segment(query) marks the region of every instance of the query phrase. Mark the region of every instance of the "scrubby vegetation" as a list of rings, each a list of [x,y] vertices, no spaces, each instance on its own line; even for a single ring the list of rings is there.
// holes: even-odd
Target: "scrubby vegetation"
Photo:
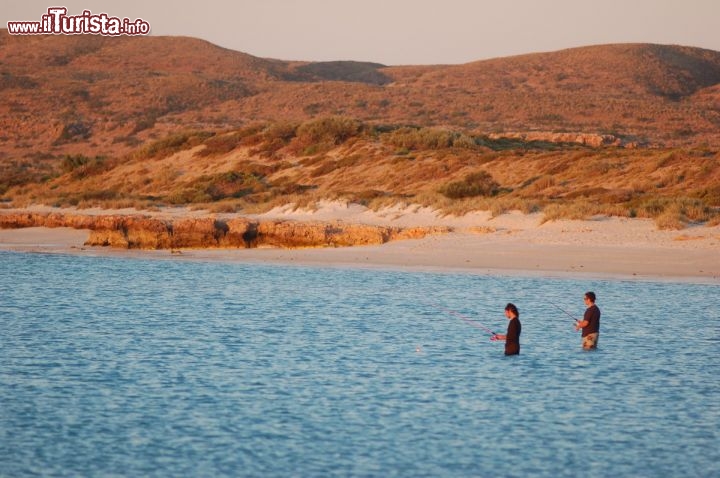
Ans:
[[[214,132],[188,131],[150,142],[124,157],[111,158],[72,153],[61,158],[45,157],[43,172],[27,173],[27,163],[6,164],[0,172],[0,193],[4,202],[15,207],[39,202],[58,205],[153,208],[172,205],[188,205],[219,211],[259,212],[284,203],[306,206],[327,198],[359,203],[376,208],[398,203],[428,205],[446,213],[462,214],[475,210],[490,210],[494,216],[512,210],[544,213],[545,221],[566,218],[582,219],[598,215],[653,218],[660,228],[678,229],[694,223],[718,224],[720,217],[720,154],[710,148],[668,149],[630,149],[607,146],[594,148],[578,144],[503,138],[490,139],[487,135],[461,130],[363,122],[335,115],[302,122],[254,122],[237,129]]]
[[[447,197],[451,199],[458,199],[479,196],[494,196],[499,192],[500,186],[487,171],[480,171],[466,175],[464,179],[460,181],[454,181],[449,183],[441,188],[440,192]]]
[[[74,179],[79,179],[91,175],[97,174],[110,168],[111,166],[105,157],[99,156],[91,158],[81,154],[77,154],[75,155],[66,155],[63,159],[61,165],[61,169],[63,173],[70,173]]]
[[[192,132],[187,132],[172,134],[160,140],[154,141],[142,147],[132,154],[132,158],[137,160],[150,159],[161,159],[169,156],[177,152],[195,147],[203,143],[213,136],[213,133],[207,132]]]
[[[230,172],[201,176],[192,183],[175,192],[168,195],[167,200],[172,204],[177,205],[214,202],[229,198],[239,198],[268,190],[263,175],[231,171]]]

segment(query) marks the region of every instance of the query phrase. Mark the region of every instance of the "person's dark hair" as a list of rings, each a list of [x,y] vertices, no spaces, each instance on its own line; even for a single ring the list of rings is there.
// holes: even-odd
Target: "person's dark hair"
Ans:
[[[594,303],[596,300],[596,296],[594,292],[590,291],[589,291],[585,293],[585,295],[590,301]]]
[[[519,317],[519,312],[517,308],[514,304],[510,303],[508,303],[505,308],[506,311],[510,311],[515,315],[513,316]]]

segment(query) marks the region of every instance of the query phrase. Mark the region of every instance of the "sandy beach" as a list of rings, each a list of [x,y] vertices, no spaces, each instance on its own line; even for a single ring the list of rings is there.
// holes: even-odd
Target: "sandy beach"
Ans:
[[[385,268],[442,271],[459,271],[482,274],[498,273],[552,276],[605,277],[639,279],[687,280],[720,285],[720,226],[709,227],[699,226],[674,231],[658,230],[652,220],[598,217],[591,220],[542,222],[542,214],[525,215],[516,211],[493,218],[486,212],[472,213],[461,217],[441,216],[434,211],[418,207],[396,207],[373,211],[356,204],[324,203],[316,210],[276,209],[253,218],[288,219],[300,221],[340,221],[353,224],[393,225],[406,227],[440,225],[452,227],[454,232],[417,239],[395,241],[376,246],[294,249],[259,248],[253,249],[187,249],[179,251],[138,251],[84,246],[90,231],[65,228],[0,229],[0,250],[155,258],[178,260],[213,260],[233,262],[270,263],[343,267]],[[149,213],[155,215],[202,215],[199,211],[174,210]],[[135,211],[81,210],[82,214],[139,214]]]

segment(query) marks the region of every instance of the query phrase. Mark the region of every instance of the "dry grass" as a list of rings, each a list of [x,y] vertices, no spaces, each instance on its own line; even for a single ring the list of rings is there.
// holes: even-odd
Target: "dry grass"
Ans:
[[[707,149],[627,149],[611,147],[591,148],[569,144],[555,145],[553,151],[529,141],[514,140],[514,148],[489,152],[487,146],[479,146],[484,138],[448,130],[417,129],[394,126],[379,127],[336,116],[303,123],[260,123],[239,129],[219,132],[189,132],[158,139],[121,158],[66,156],[42,181],[31,175],[6,188],[3,199],[19,206],[40,202],[59,206],[156,208],[165,205],[190,205],[219,212],[260,212],[287,204],[309,209],[323,200],[341,200],[377,208],[397,204],[429,206],[445,214],[460,215],[479,210],[491,211],[493,216],[516,210],[528,213],[543,211],[545,222],[560,219],[585,219],[598,215],[654,218],[660,228],[678,229],[694,223],[713,223],[720,214],[720,162],[718,153]],[[412,154],[397,155],[397,134],[414,136],[418,132],[423,140],[412,143]],[[459,147],[451,138],[461,139],[468,147]]]
[[[543,208],[543,217],[541,223],[562,219],[585,220],[602,213],[597,204],[584,200],[578,200],[565,203],[553,203]]]
[[[137,150],[130,156],[133,160],[162,159],[168,157],[177,152],[195,147],[201,144],[205,144],[204,150],[208,148],[208,143],[213,144],[213,140],[207,138],[211,138],[213,134],[209,132],[197,131],[190,131],[172,134],[162,139],[151,142]]]

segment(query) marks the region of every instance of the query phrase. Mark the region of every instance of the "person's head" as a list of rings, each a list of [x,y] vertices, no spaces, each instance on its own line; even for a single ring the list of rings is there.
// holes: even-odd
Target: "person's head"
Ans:
[[[514,304],[510,303],[508,303],[505,308],[505,313],[508,318],[519,317],[519,312],[517,308]]]
[[[587,304],[592,305],[594,304],[596,300],[596,296],[594,292],[590,291],[589,291],[585,293],[584,300]]]

